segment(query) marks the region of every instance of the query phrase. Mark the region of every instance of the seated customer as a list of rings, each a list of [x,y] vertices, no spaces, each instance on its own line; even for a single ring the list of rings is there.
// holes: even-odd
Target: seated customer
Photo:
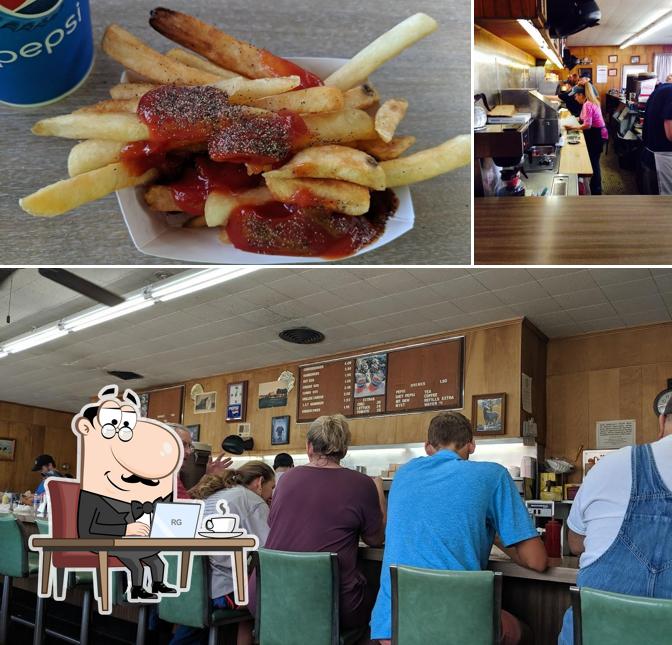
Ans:
[[[278,453],[274,459],[273,468],[275,472],[276,480],[276,484],[284,473],[288,471],[294,467],[294,463],[293,459],[290,454],[286,453]]]
[[[471,426],[467,418],[457,412],[445,412],[434,417],[430,422],[425,450],[428,456],[414,459],[399,469],[393,481],[388,501],[388,518],[380,586],[371,621],[371,637],[389,645],[392,631],[390,565],[405,565],[428,569],[477,571],[486,569],[496,535],[499,543],[518,565],[544,572],[547,566],[547,554],[511,477],[505,468],[496,463],[468,461],[475,448]],[[502,610],[502,643],[511,644],[521,642],[523,628],[517,618]]]
[[[672,599],[672,398],[659,418],[658,440],[654,443],[626,447],[604,457],[590,470],[576,496],[567,521],[569,548],[576,555],[581,554],[577,585],[630,595]],[[559,645],[573,645],[573,616],[570,608],[565,615],[562,630],[558,640]]]
[[[308,431],[306,448],[310,464],[296,467],[285,473],[274,497],[269,517],[270,530],[265,548],[298,552],[330,552],[338,554],[340,590],[340,621],[343,629],[365,627],[369,619],[375,593],[367,587],[365,577],[356,567],[359,538],[371,545],[381,545],[384,537],[385,500],[380,479],[375,480],[361,473],[343,467],[339,464],[346,454],[351,437],[347,421],[342,415],[320,417],[312,423]],[[253,577],[250,586],[250,597],[255,598]]]
[[[268,505],[275,483],[275,476],[270,466],[260,461],[249,461],[236,470],[232,469],[218,474],[207,474],[188,492],[192,498],[205,500],[204,517],[220,513],[218,505],[221,500],[225,501],[230,512],[240,517],[240,526],[248,532],[258,537],[260,546],[264,546],[268,532]],[[231,557],[227,555],[209,557],[210,569],[210,595],[214,608],[233,609],[237,607],[234,598],[234,585],[231,567]],[[200,630],[181,625],[175,632],[171,645],[201,642],[207,630]],[[239,623],[237,645],[248,645],[252,643],[252,622]]]

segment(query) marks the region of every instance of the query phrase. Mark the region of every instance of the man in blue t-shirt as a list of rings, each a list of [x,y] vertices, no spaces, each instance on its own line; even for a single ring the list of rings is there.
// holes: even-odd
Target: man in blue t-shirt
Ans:
[[[35,495],[43,495],[45,492],[45,483],[46,479],[52,476],[62,477],[62,474],[56,470],[54,458],[50,455],[46,454],[41,454],[35,460],[32,469],[33,472],[40,471],[42,478],[35,491]]]
[[[390,565],[405,565],[430,569],[459,570],[482,570],[487,568],[490,553],[494,540],[517,564],[542,572],[547,568],[547,554],[512,479],[505,468],[495,463],[467,461],[475,449],[470,421],[460,413],[446,412],[435,416],[430,422],[425,450],[428,456],[414,459],[397,471],[389,496],[385,547],[379,591],[371,619],[371,637],[384,643],[391,638],[391,587],[389,569]],[[511,644],[519,642],[522,634],[522,625],[510,613],[502,612],[502,643]]]

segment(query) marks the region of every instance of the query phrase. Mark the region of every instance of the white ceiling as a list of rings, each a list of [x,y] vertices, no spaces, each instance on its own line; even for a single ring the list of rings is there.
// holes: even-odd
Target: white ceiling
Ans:
[[[602,19],[599,25],[581,32],[568,38],[568,46],[595,46],[602,45],[619,46],[629,37],[641,31],[660,17],[672,10],[672,2],[668,0],[646,0],[639,2],[632,0],[597,0],[599,6],[602,13]],[[672,26],[668,26],[640,41],[636,44],[672,44]]]
[[[305,269],[269,268],[68,336],[0,360],[0,399],[75,412],[90,395],[112,380],[105,372],[113,369],[134,370],[144,375],[142,380],[128,382],[138,389],[211,375],[313,358],[317,356],[502,320],[525,315],[550,338],[614,328],[672,320],[672,269],[527,269],[351,268],[330,267]],[[325,333],[326,341],[314,346],[291,345],[277,338],[281,329],[298,325],[309,325]],[[130,290],[151,281],[152,269],[95,269],[99,282],[105,282],[105,271],[115,275],[111,282],[127,280]],[[24,303],[23,323],[45,318],[44,293],[37,290],[32,301]],[[62,309],[71,295],[65,290],[57,297],[50,293],[52,312]],[[89,306],[88,302],[80,301],[81,309]],[[85,269],[77,272],[91,278]]]

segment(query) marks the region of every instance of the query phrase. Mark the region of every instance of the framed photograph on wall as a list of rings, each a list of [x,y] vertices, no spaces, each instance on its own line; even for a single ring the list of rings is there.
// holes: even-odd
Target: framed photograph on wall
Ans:
[[[272,417],[271,430],[271,445],[280,445],[289,444],[290,417],[288,414],[283,416]]]
[[[16,443],[16,439],[4,438],[0,438],[0,461],[14,461],[15,457]]]
[[[246,408],[248,381],[242,381],[227,384],[227,403],[226,422],[233,422],[244,421],[246,416]]]
[[[193,425],[187,425],[186,427],[188,430],[191,436],[193,442],[197,442],[200,441],[200,424],[195,424]]]
[[[611,63],[617,63],[618,61],[618,55],[609,55],[608,58],[608,62]]]
[[[635,65],[640,63],[640,56],[631,56],[630,63]]]
[[[150,394],[148,393],[140,393],[139,396],[140,400],[141,416],[143,417],[147,417],[148,411],[149,400]]]
[[[215,390],[211,392],[206,392],[196,395],[194,399],[194,414],[201,414],[215,412],[216,410],[216,400],[217,394]]]
[[[506,393],[503,393],[492,394],[474,395],[472,398],[472,423],[474,436],[494,435],[505,434]]]
[[[608,76],[610,77],[614,77],[618,76],[618,72],[617,68],[610,68],[608,71]]]

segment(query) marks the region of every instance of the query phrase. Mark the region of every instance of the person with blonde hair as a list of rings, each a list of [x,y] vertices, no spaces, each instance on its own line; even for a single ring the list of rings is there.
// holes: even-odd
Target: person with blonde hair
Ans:
[[[240,520],[240,528],[258,537],[260,547],[264,547],[269,531],[268,521],[269,504],[275,484],[275,475],[273,469],[262,461],[250,461],[238,468],[205,475],[189,492],[191,498],[205,500],[204,516],[222,514],[219,505],[223,500],[228,507],[229,512],[238,516]],[[210,571],[210,595],[214,608],[231,609],[237,608],[234,598],[234,585],[229,554],[209,557]],[[181,625],[174,634],[171,645],[180,645],[199,642],[204,631]],[[238,623],[237,645],[250,645],[252,641],[252,622]]]
[[[343,630],[367,626],[376,591],[368,586],[365,577],[357,568],[358,545],[360,538],[369,545],[380,546],[384,540],[386,504],[380,478],[373,479],[365,474],[343,467],[340,462],[346,456],[351,439],[348,423],[343,415],[321,416],[311,423],[307,433],[306,447],[309,463],[286,471],[272,503],[269,518],[270,530],[265,548],[296,552],[325,552],[338,554],[340,592],[339,596],[340,622]],[[250,592],[251,606],[256,603],[254,579],[251,579]]]
[[[602,186],[600,160],[604,141],[608,140],[608,133],[601,108],[600,100],[591,83],[587,82],[575,88],[575,98],[582,107],[579,126],[567,126],[566,130],[583,130],[593,172],[590,182],[591,195],[602,195]]]

